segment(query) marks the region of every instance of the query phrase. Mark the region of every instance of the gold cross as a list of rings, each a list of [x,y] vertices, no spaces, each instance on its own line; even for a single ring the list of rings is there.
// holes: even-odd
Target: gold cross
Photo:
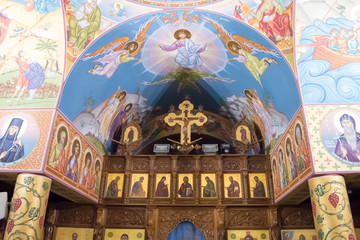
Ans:
[[[179,109],[183,112],[181,114],[177,115],[174,113],[169,113],[164,119],[165,122],[170,126],[174,126],[177,124],[179,124],[181,128],[180,141],[181,145],[186,145],[191,144],[191,126],[195,124],[198,126],[202,126],[203,124],[207,122],[207,118],[203,113],[199,112],[195,114],[196,115],[191,114],[191,110],[193,110],[194,106],[190,101],[186,100],[179,105]]]

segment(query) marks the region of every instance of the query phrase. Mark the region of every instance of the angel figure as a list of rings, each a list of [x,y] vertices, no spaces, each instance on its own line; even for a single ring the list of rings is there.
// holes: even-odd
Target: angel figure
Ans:
[[[121,91],[120,86],[118,89],[113,95],[109,97],[101,110],[96,117],[97,120],[101,117],[99,129],[99,134],[103,141],[105,141],[110,126],[116,116],[119,112],[125,105],[125,101],[126,93],[125,91]]]
[[[274,58],[269,57],[265,57],[260,60],[260,59],[252,55],[258,52],[264,52],[276,56],[276,51],[263,46],[255,42],[241,36],[233,34],[232,36],[225,30],[221,24],[212,19],[208,18],[203,18],[210,23],[216,28],[220,35],[219,37],[221,38],[230,54],[236,58],[228,59],[228,61],[235,60],[241,63],[244,63],[245,66],[253,76],[259,83],[262,87],[260,77],[271,63],[275,63],[278,64]]]
[[[261,121],[264,126],[265,130],[265,135],[264,139],[266,140],[266,145],[270,144],[272,136],[273,128],[273,124],[274,120],[269,110],[262,101],[255,90],[251,89],[244,91],[246,98],[247,103],[251,106],[251,111],[257,115]]]
[[[134,40],[129,42],[130,38],[126,36],[118,38],[92,53],[88,54],[84,56],[84,60],[101,56],[103,54],[107,54],[93,61],[98,62],[101,64],[96,64],[93,68],[88,71],[89,74],[100,75],[105,75],[108,79],[113,75],[117,68],[121,63],[125,63],[132,60],[137,60],[141,63],[141,58],[135,58],[139,53],[145,40],[145,36],[147,31],[151,24],[155,21],[156,17],[153,17],[141,26]]]
[[[165,51],[172,51],[177,50],[178,52],[174,60],[178,65],[186,69],[191,69],[200,67],[202,61],[199,54],[205,50],[206,45],[202,44],[195,44],[191,39],[191,32],[185,29],[178,29],[174,34],[174,38],[177,40],[171,45],[160,45],[160,48]]]

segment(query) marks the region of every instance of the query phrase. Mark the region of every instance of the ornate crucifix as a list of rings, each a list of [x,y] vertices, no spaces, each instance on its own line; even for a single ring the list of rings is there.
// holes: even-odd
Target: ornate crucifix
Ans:
[[[183,147],[183,149],[187,149],[189,145],[193,144],[196,141],[192,142],[191,139],[191,126],[195,124],[198,126],[202,126],[203,124],[207,122],[207,118],[203,113],[199,112],[194,115],[190,111],[194,109],[194,106],[190,101],[186,100],[179,105],[179,109],[181,110],[181,114],[177,115],[174,113],[169,113],[164,119],[165,122],[170,126],[174,126],[177,124],[179,124],[181,128],[180,137],[180,143],[177,142],[170,139],[167,139],[173,141],[174,142]],[[197,141],[201,139],[196,140]]]

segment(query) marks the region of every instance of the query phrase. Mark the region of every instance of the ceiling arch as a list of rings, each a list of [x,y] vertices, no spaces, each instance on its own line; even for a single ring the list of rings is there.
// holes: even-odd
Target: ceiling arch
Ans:
[[[99,145],[109,147],[110,132],[114,119],[121,125],[136,115],[142,123],[147,115],[155,118],[167,112],[170,105],[176,106],[188,95],[197,108],[200,104],[206,110],[228,119],[230,123],[236,122],[243,113],[263,126],[267,146],[285,131],[290,121],[300,106],[300,99],[296,80],[290,66],[279,50],[263,35],[247,25],[234,19],[213,12],[194,10],[190,12],[185,10],[178,10],[170,12],[164,11],[141,16],[118,25],[101,36],[91,44],[73,66],[66,80],[59,106],[60,111],[85,135],[89,136]],[[111,115],[105,122],[105,111],[116,110],[116,116]],[[115,97],[122,91],[126,91],[126,97],[121,102]],[[131,103],[132,107],[130,111],[124,111],[126,106]]]

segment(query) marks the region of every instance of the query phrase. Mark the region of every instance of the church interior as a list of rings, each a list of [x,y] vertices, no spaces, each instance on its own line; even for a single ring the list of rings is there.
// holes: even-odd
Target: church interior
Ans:
[[[277,240],[360,240],[360,3],[355,0],[0,0],[0,240]]]

